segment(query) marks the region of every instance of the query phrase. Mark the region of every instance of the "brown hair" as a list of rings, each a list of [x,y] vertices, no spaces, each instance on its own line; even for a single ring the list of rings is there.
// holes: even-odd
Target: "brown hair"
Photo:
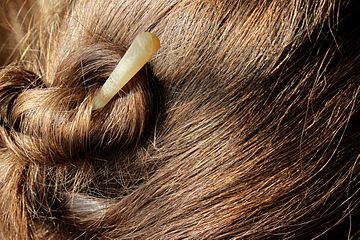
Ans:
[[[345,235],[356,238],[358,233],[356,215],[359,211],[360,81],[360,42],[359,25],[360,7],[358,1],[312,0],[209,1],[191,0],[159,1],[41,1],[21,3],[17,23],[24,21],[23,37],[17,43],[10,62],[0,71],[0,239],[283,239],[327,238],[341,222],[345,222]],[[151,31],[160,36],[162,47],[154,59],[104,109],[93,111],[91,102],[96,91],[110,74],[126,49],[137,34],[144,31]],[[5,8],[18,9],[5,3]]]

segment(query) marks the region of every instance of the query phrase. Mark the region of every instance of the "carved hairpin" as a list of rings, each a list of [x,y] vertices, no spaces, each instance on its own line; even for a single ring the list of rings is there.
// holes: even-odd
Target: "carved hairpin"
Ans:
[[[144,32],[136,36],[136,37],[129,48],[104,84],[97,93],[93,101],[93,108],[94,110],[102,108],[125,86],[148,61],[150,61],[154,54],[159,50],[160,46],[160,41],[156,35],[152,33],[148,32]]]

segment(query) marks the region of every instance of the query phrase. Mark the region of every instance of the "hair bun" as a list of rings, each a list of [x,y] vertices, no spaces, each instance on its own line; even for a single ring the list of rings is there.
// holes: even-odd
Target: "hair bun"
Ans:
[[[64,163],[99,157],[112,149],[117,151],[121,148],[129,146],[139,141],[154,111],[154,102],[156,98],[154,80],[141,70],[107,106],[100,110],[92,111],[92,100],[96,91],[111,73],[121,56],[118,52],[106,45],[97,44],[93,46],[80,49],[72,53],[59,64],[53,75],[47,74],[46,87],[44,82],[38,83],[39,77],[28,71],[5,71],[8,73],[2,75],[0,82],[0,96],[8,98],[8,105],[2,107],[1,113],[3,138],[2,142],[20,158],[26,161],[46,163]],[[9,79],[17,79],[13,84],[9,84]],[[36,87],[28,87],[32,84]]]

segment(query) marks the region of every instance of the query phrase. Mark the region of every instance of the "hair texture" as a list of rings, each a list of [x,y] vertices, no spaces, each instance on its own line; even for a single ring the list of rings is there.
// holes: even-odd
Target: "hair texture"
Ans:
[[[360,78],[360,1],[312,0],[172,0],[130,0],[124,1],[98,0],[26,1],[3,2],[2,27],[6,34],[2,35],[0,81],[0,239],[302,239],[359,238]],[[110,74],[137,34],[144,31],[151,31],[159,36],[162,47],[158,53],[107,106],[100,110],[92,110],[92,98]]]

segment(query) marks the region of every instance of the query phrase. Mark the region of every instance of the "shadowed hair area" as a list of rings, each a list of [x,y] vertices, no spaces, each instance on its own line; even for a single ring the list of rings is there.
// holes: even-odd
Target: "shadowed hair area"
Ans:
[[[360,100],[360,3],[355,0],[338,1],[334,0],[173,0],[82,1],[78,0],[7,0],[1,2],[0,27],[0,224],[0,239],[271,239],[357,239],[360,235],[359,212]],[[135,37],[142,32],[152,32],[160,38],[161,48],[152,60],[102,109],[93,110],[92,103],[96,93],[110,75]]]

